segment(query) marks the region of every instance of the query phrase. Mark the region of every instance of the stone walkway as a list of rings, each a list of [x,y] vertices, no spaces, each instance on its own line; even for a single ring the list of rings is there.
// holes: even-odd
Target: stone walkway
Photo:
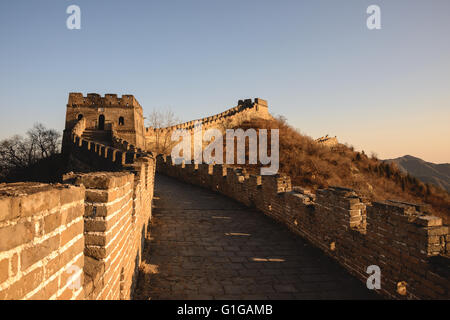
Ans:
[[[365,285],[348,274],[341,266],[299,237],[289,232],[286,228],[260,213],[249,209],[234,201],[210,191],[186,184],[165,176],[157,175],[156,179],[153,218],[147,243],[147,249],[143,257],[136,298],[141,299],[373,299],[379,297],[367,289]]]

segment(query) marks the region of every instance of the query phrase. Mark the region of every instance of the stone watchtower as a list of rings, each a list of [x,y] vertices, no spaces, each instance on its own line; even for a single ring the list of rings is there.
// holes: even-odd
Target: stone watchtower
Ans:
[[[133,95],[124,95],[120,98],[115,94],[107,94],[103,97],[95,93],[89,93],[86,97],[81,93],[70,93],[66,111],[66,118],[63,147],[68,138],[70,139],[70,133],[72,129],[78,121],[84,117],[86,125],[85,134],[94,140],[98,140],[107,142],[111,137],[112,129],[116,135],[139,148],[145,149],[144,124],[143,109]]]

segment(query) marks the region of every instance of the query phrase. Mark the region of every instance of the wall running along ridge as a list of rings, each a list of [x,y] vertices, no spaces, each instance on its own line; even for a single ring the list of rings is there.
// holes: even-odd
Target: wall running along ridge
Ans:
[[[76,123],[70,133],[70,143],[65,150],[88,167],[113,170],[109,172],[70,173],[63,177],[64,184],[18,183],[0,184],[0,278],[0,300],[13,299],[130,299],[135,285],[148,223],[151,218],[151,204],[153,196],[155,161],[151,154],[144,153],[125,141],[120,142],[129,148],[118,149],[82,139],[85,123],[84,119]]]
[[[64,184],[20,183],[0,184],[0,299],[127,299],[131,297],[135,284],[148,222],[151,218],[151,210],[156,162],[153,154],[143,152],[139,129],[143,128],[141,108],[132,96],[106,95],[104,99],[96,95],[71,94],[67,111],[63,150],[78,167],[86,167],[87,173],[70,173],[63,177]],[[378,265],[381,269],[381,294],[392,298],[429,299],[450,299],[450,238],[448,226],[443,226],[440,218],[424,214],[426,208],[416,205],[389,201],[367,203],[353,190],[337,187],[319,190],[314,194],[299,187],[292,187],[290,177],[247,175],[244,170],[221,165],[193,164],[174,166],[170,157],[158,156],[158,171],[186,182],[216,191],[258,210],[284,224],[292,231],[305,238],[342,264],[349,272],[365,282],[369,275],[365,272],[369,265]],[[111,144],[107,145],[83,138],[83,133],[94,126],[93,122],[101,111],[113,118],[124,104],[137,110],[124,121],[127,126],[133,120],[135,141],[127,141],[125,128],[117,129],[111,124]],[[218,115],[202,119],[205,129],[255,116],[270,117],[264,99],[238,101],[238,106]],[[194,121],[161,130],[193,129]],[[155,134],[155,129],[145,129],[145,139]],[[84,118],[78,120],[79,111],[85,112]],[[93,168],[104,172],[90,172]]]
[[[243,121],[256,118],[265,119],[270,119],[271,115],[268,111],[268,105],[267,101],[256,97],[253,102],[252,99],[239,100],[237,106],[229,109],[219,114],[191,121],[165,128],[151,128],[153,127],[146,128],[145,136],[146,140],[146,146],[147,150],[151,150],[152,146],[156,143],[156,137],[164,136],[168,136],[170,141],[170,136],[173,131],[179,129],[188,130],[193,136],[194,132],[194,128],[195,124],[201,122],[203,130],[207,130],[211,128],[217,128],[222,130],[226,127],[231,127],[240,123]]]
[[[124,140],[143,150],[152,151],[158,137],[169,135],[176,129],[184,129],[193,131],[194,125],[197,121],[201,121],[204,129],[224,127],[223,125],[237,124],[242,121],[257,118],[269,119],[271,117],[268,111],[268,106],[267,101],[259,98],[251,99],[239,100],[237,106],[215,115],[165,128],[144,128],[144,121],[143,110],[137,99],[132,95],[124,95],[120,98],[115,94],[107,94],[103,97],[96,93],[89,93],[85,96],[81,93],[74,93],[69,93],[68,102],[66,106],[66,123],[63,138],[65,142],[63,145],[63,150],[66,145],[72,130],[81,117],[85,120],[85,129],[94,130],[99,130],[99,118],[102,114],[104,118],[104,130],[109,131],[115,131],[116,137]],[[122,124],[119,119],[123,120]]]
[[[174,165],[170,156],[157,156],[157,171],[185,182],[203,187],[218,192],[256,209],[284,224],[293,232],[305,238],[336,260],[352,274],[365,283],[370,275],[365,272],[370,265],[378,265],[381,270],[381,288],[378,292],[390,298],[403,299],[450,299],[450,238],[448,226],[443,226],[441,218],[426,215],[422,206],[391,201],[367,203],[363,203],[360,196],[350,189],[335,187],[319,190],[314,194],[299,187],[292,187],[290,177],[279,175],[271,176],[248,175],[242,169],[230,168],[225,165],[191,164]]]

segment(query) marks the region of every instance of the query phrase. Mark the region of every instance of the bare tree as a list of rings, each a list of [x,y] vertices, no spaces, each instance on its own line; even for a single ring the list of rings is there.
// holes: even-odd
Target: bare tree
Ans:
[[[172,130],[162,130],[160,129],[171,127],[179,123],[180,123],[180,119],[170,110],[166,110],[162,111],[154,109],[149,115],[147,119],[147,125],[155,129],[154,144],[151,148],[153,152],[159,153],[166,154],[169,150],[172,144],[171,137]]]
[[[59,152],[61,134],[53,129],[49,129],[45,128],[42,124],[36,123],[33,128],[28,131],[27,134],[30,139],[36,146],[40,153],[40,158],[46,158],[55,154]]]
[[[15,170],[24,169],[33,165],[41,159],[47,158],[59,152],[61,135],[55,130],[45,128],[42,124],[36,123],[34,127],[27,132],[26,137],[18,135],[0,141],[0,162],[1,176],[5,176]]]
[[[0,166],[3,171],[7,171],[13,168],[23,168],[28,166],[35,162],[37,158],[35,146],[33,144],[29,139],[26,139],[19,135],[12,136],[13,137],[0,141]]]

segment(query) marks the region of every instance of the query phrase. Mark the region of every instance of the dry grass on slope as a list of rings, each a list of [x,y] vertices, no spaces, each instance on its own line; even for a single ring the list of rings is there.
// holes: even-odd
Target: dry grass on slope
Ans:
[[[280,155],[280,172],[290,176],[293,184],[314,190],[334,185],[351,188],[355,190],[370,201],[381,201],[387,199],[431,205],[430,212],[435,215],[442,217],[447,225],[450,221],[450,195],[446,191],[432,185],[426,184],[411,176],[403,174],[394,164],[383,163],[374,157],[369,157],[362,152],[355,152],[352,147],[340,144],[332,148],[321,145],[309,137],[301,134],[282,120],[278,119],[270,120],[254,120],[241,123],[235,128],[279,129]],[[254,172],[258,169],[255,165],[246,165],[247,170]]]

